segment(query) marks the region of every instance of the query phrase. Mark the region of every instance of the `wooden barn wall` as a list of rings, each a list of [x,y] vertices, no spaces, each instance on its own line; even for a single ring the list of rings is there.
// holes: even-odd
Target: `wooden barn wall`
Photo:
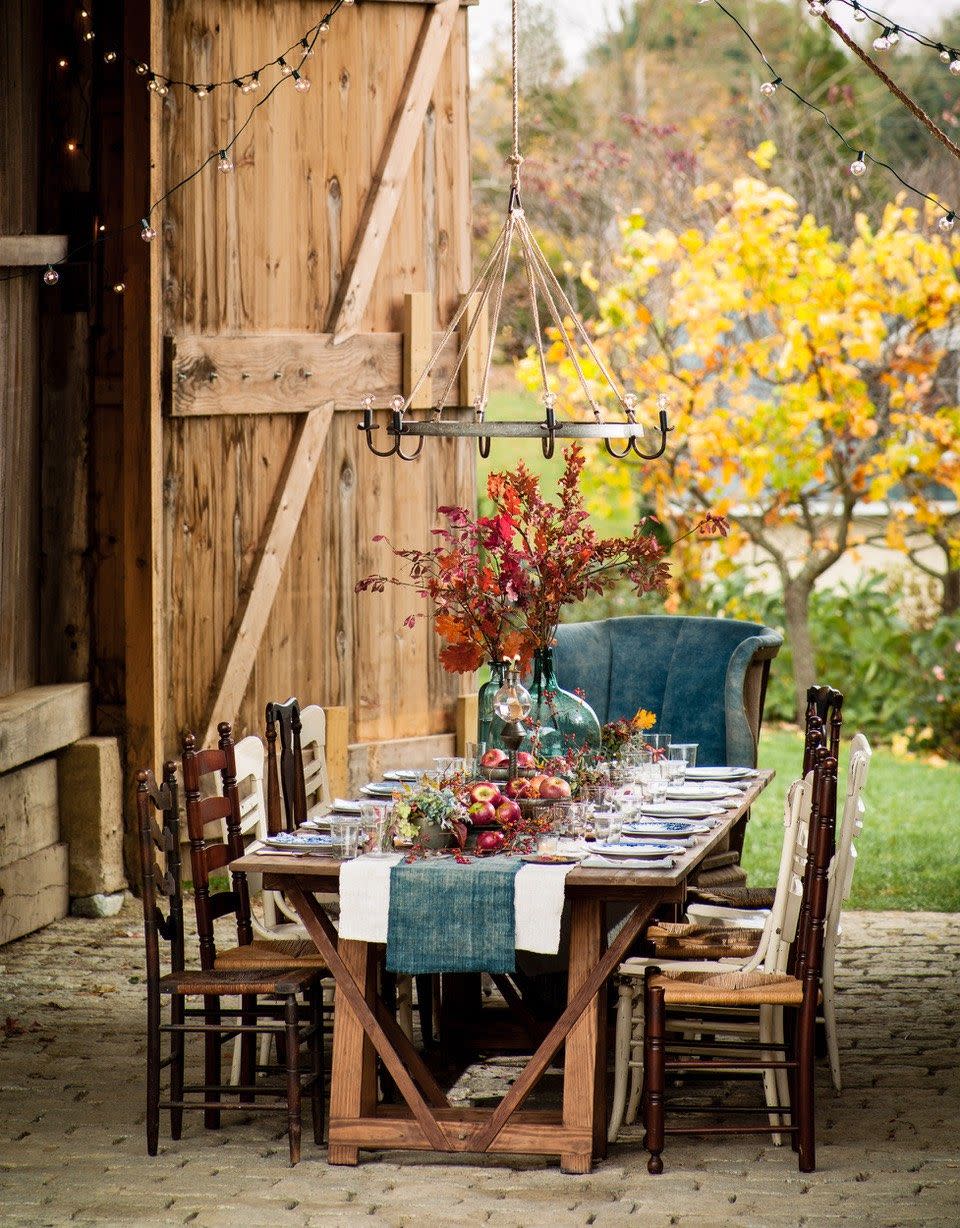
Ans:
[[[0,696],[25,688],[38,682],[39,490],[40,431],[38,374],[38,277],[30,275],[0,283],[0,343],[4,348],[0,364]],[[37,233],[37,180],[38,110],[34,84],[40,65],[39,13],[27,0],[13,0],[6,5],[0,56],[0,236]],[[17,274],[21,269],[1,268],[2,275]]]
[[[234,149],[235,174],[219,174],[211,167],[163,206],[163,329],[169,338],[323,331],[427,8],[415,3],[366,3],[342,9],[305,68],[313,88],[304,96],[285,86],[261,109]],[[437,504],[474,500],[474,452],[468,444],[429,443],[415,464],[372,457],[356,427],[361,388],[346,388],[333,419],[239,714],[240,732],[262,727],[263,703],[295,692],[302,700],[349,707],[351,741],[393,739],[451,730],[460,680],[441,671],[430,625],[404,631],[401,620],[418,605],[411,594],[354,595],[356,579],[389,566],[386,550],[370,540],[383,531],[405,546],[428,544]],[[241,396],[231,416],[164,418],[164,626],[167,644],[164,737],[168,750],[183,727],[200,729],[299,418],[291,413],[245,414]],[[440,328],[469,284],[471,270],[468,113],[467,12],[459,10],[360,331],[400,332],[405,291],[434,291],[434,326]],[[265,62],[318,19],[317,4],[289,0],[172,0],[164,33],[170,75],[220,80],[231,71]],[[257,100],[230,88],[201,101],[167,96],[163,117],[164,179],[173,184],[211,152]]]

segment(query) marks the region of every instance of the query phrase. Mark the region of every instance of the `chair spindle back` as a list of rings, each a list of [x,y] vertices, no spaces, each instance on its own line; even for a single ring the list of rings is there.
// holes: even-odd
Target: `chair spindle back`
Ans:
[[[237,783],[233,740],[230,724],[223,722],[218,725],[219,741],[217,748],[197,749],[194,735],[189,733],[183,738],[182,763],[187,821],[195,896],[201,964],[204,970],[213,969],[216,958],[214,924],[217,919],[231,914],[235,915],[238,944],[247,946],[253,939],[249,893],[245,875],[233,873],[231,889],[211,892],[211,877],[244,854],[244,846],[241,831],[241,809]],[[201,778],[216,771],[221,775],[222,795],[202,797]],[[208,825],[216,823],[218,839],[212,840],[207,833]]]
[[[182,901],[176,766],[172,761],[163,766],[162,783],[158,785],[152,770],[141,770],[137,775],[137,807],[145,938],[148,994],[152,1001],[157,994],[161,972],[160,938],[170,943],[170,970],[177,973],[184,969],[185,955]],[[163,913],[157,896],[166,898],[167,914]]]
[[[283,703],[271,702],[266,705],[266,732],[268,755],[268,818],[271,834],[282,830],[293,831],[305,822],[307,809],[302,757],[300,708],[296,697],[291,697]],[[280,738],[279,789],[277,783],[276,740],[278,730]],[[283,813],[280,812],[280,796],[282,790]]]

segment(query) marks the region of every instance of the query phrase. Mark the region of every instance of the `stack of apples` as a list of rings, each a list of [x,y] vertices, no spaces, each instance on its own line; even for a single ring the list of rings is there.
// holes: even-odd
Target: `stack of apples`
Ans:
[[[521,818],[520,808],[515,800],[501,792],[498,786],[492,782],[478,781],[468,787],[468,811],[471,821],[475,828],[489,827],[497,824],[507,827],[515,825]]]
[[[497,786],[484,782],[471,786],[471,802],[470,811],[473,815],[473,805],[476,801],[493,803],[495,810],[500,806],[514,804],[521,799],[553,801],[569,799],[571,795],[570,783],[562,777],[535,772],[536,762],[532,753],[520,751],[517,756],[517,769],[524,773],[506,783],[502,790]],[[481,760],[481,765],[488,770],[503,770],[509,762],[509,757],[504,751],[494,748],[486,752]],[[486,790],[495,789],[499,802],[488,796]],[[497,816],[497,821],[513,821],[505,818],[507,812]],[[475,797],[474,790],[483,790],[482,797]]]

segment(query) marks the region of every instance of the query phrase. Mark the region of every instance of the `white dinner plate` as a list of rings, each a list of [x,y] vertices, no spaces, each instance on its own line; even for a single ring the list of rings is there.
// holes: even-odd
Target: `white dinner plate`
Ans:
[[[721,806],[718,810],[718,804],[714,802],[669,801],[662,803],[654,803],[644,804],[641,808],[641,816],[646,817],[673,818],[702,818],[713,817],[724,812]]]
[[[667,819],[659,820],[651,819],[631,822],[623,826],[623,835],[668,838],[680,838],[709,833],[712,829],[710,825],[683,819]]]
[[[407,783],[419,781],[424,774],[427,774],[426,769],[396,769],[383,772],[384,781],[391,781]]]
[[[591,849],[592,854],[607,857],[641,859],[649,860],[681,855],[685,852],[683,844],[654,840],[644,840],[618,844],[594,843]]]
[[[739,766],[723,766],[705,767],[688,767],[685,774],[687,780],[694,781],[735,780],[751,779],[757,775],[757,770]]]
[[[331,808],[331,815],[344,815],[359,816],[361,813],[361,802],[354,800],[336,798]]]
[[[667,787],[667,800],[709,801],[714,800],[733,801],[739,803],[740,798],[738,794],[731,794],[729,786],[720,783],[712,784]]]
[[[361,792],[367,796],[382,799],[391,799],[397,790],[396,784],[371,782],[361,788]]]

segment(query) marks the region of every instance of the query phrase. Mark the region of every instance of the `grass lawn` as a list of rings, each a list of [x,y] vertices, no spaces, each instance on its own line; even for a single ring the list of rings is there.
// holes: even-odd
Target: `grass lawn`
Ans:
[[[853,889],[847,907],[878,910],[884,909],[960,911],[960,765],[938,767],[895,759],[886,749],[875,749],[864,795],[866,810]],[[774,768],[778,776],[754,808],[747,829],[743,863],[752,885],[775,884],[781,843],[783,799],[787,785],[798,773],[802,757],[802,735],[791,730],[764,730],[760,741],[759,766]],[[842,802],[848,746],[845,742],[841,757],[840,797]]]

